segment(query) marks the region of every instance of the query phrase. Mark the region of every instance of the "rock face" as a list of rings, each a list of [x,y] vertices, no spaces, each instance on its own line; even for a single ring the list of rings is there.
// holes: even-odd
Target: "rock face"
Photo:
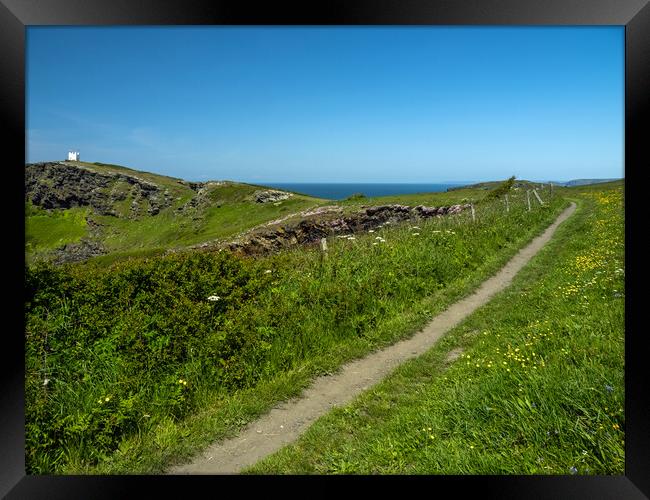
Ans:
[[[210,189],[215,186],[219,186],[224,184],[224,182],[214,181],[207,181],[209,182],[196,183],[182,182],[196,192],[196,195],[183,205],[175,209],[175,213],[184,213],[194,215],[202,209],[207,207],[211,203],[210,198]]]
[[[106,252],[103,247],[98,243],[89,239],[83,239],[79,241],[80,242],[67,244],[53,251],[52,256],[52,261],[57,264],[77,262],[83,261],[95,256],[104,255]]]
[[[25,169],[25,201],[30,200],[33,204],[46,209],[65,209],[74,207],[89,206],[98,214],[105,215],[136,217],[143,215],[144,209],[150,215],[155,215],[162,209],[172,204],[171,196],[157,185],[132,176],[119,173],[97,173],[83,168],[56,162],[28,164]],[[129,197],[133,200],[127,210],[121,213],[115,209],[115,203],[126,201]]]
[[[266,190],[264,191],[256,191],[253,195],[254,200],[259,203],[264,203],[281,201],[287,199],[293,194],[285,192],[273,190]]]
[[[348,216],[335,218],[327,220],[314,220],[306,219],[289,226],[268,230],[247,236],[237,241],[227,243],[223,246],[229,250],[248,255],[257,255],[271,253],[296,244],[306,244],[318,242],[322,238],[334,235],[338,233],[354,233],[376,228],[383,225],[409,220],[439,217],[457,214],[470,207],[470,204],[439,207],[430,207],[420,206],[412,207],[396,204],[371,207]],[[206,249],[210,245],[200,245]]]

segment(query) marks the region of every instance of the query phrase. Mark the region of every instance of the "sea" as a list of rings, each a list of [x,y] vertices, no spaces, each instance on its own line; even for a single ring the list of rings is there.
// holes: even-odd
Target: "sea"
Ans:
[[[264,185],[276,188],[308,195],[320,198],[336,200],[342,200],[354,194],[361,193],[367,197],[375,197],[393,195],[435,192],[445,192],[448,188],[471,184],[472,183],[279,183],[265,182]]]

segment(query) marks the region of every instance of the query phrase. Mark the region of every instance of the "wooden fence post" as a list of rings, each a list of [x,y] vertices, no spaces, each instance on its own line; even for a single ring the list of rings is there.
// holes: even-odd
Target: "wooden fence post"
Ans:
[[[319,271],[322,273],[324,261],[325,261],[327,257],[328,249],[327,245],[326,238],[321,238],[320,242],[321,250],[319,257]],[[334,275],[336,275],[336,268],[334,268]]]
[[[509,212],[509,203],[508,196],[509,195],[505,194],[505,200],[506,208],[506,212]]]
[[[472,217],[473,222],[475,222],[475,212],[474,205],[472,204],[470,204],[471,211]]]
[[[531,209],[530,200],[530,190],[527,190],[526,193],[527,197],[527,201],[528,211],[532,210]]]
[[[533,193],[539,202],[542,206],[544,203],[538,194],[536,190],[533,190]]]

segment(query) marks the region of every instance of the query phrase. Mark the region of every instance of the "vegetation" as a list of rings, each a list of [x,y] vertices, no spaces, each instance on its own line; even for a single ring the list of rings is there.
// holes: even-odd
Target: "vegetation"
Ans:
[[[298,441],[247,470],[252,473],[431,474],[624,474],[625,436],[624,393],[624,260],[622,182],[561,191],[580,205],[577,213],[560,227],[553,239],[516,278],[511,287],[446,335],[429,353],[400,367],[390,377],[343,408],[336,409],[316,422]]]
[[[494,189],[488,192],[488,193],[485,197],[486,200],[495,199],[501,198],[510,192],[514,184],[515,180],[515,176],[511,176],[511,177],[502,183]]]
[[[528,212],[523,197],[513,196],[508,214],[500,201],[478,203],[476,223],[468,214],[392,226],[352,237],[330,239],[327,259],[322,259],[318,248],[300,248],[264,258],[243,259],[226,252],[156,256],[112,263],[107,267],[75,265],[57,267],[44,263],[26,267],[26,427],[27,469],[29,473],[87,473],[157,472],[170,462],[188,455],[215,439],[230,434],[280,400],[298,393],[314,375],[335,370],[341,363],[409,335],[452,302],[471,291],[557,216],[568,203],[558,196]]]
[[[101,174],[118,174],[127,175],[155,185],[168,194],[173,203],[154,215],[147,214],[147,200],[142,198],[136,200],[130,192],[131,184],[117,179],[107,188],[101,190],[104,195],[116,197],[111,207],[117,215],[100,215],[88,207],[78,207],[65,210],[45,210],[29,205],[26,210],[26,256],[29,263],[49,259],[56,249],[86,237],[103,246],[108,254],[96,258],[99,264],[145,255],[161,254],[169,249],[189,246],[221,238],[231,237],[259,225],[326,203],[326,200],[294,193],[290,198],[273,203],[256,203],[253,193],[265,187],[227,181],[206,183],[201,193],[194,191],[189,184],[179,179],[135,170],[122,166],[99,163],[77,162],[65,162],[82,169]],[[141,215],[133,214],[131,207],[135,200],[141,206]],[[95,227],[91,234],[86,220],[91,220]]]
[[[66,244],[77,242],[87,234],[87,225],[86,218],[89,213],[89,209],[81,207],[65,210],[56,210],[48,211],[28,203],[26,207],[26,219],[25,238],[26,252],[31,253],[48,251]]]

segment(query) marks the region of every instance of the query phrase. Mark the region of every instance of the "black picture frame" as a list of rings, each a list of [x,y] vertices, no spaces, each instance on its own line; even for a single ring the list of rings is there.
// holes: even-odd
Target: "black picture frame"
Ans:
[[[23,207],[24,175],[19,166],[25,164],[25,27],[39,25],[253,25],[262,24],[301,25],[612,25],[625,26],[625,189],[626,261],[631,268],[626,273],[626,405],[626,455],[624,476],[469,476],[377,477],[368,482],[383,489],[390,485],[402,489],[406,480],[415,494],[422,487],[432,494],[447,490],[456,496],[470,491],[489,498],[541,498],[638,499],[650,497],[650,429],[650,402],[643,384],[648,378],[647,350],[640,318],[643,297],[640,231],[635,234],[632,228],[644,221],[637,207],[641,207],[643,168],[649,165],[643,124],[647,126],[650,97],[650,7],[647,0],[421,0],[313,1],[297,4],[270,2],[256,4],[233,0],[194,1],[168,0],[0,0],[0,108],[2,112],[2,128],[6,144],[3,174],[7,180],[2,193],[11,234],[4,243],[6,259],[4,268],[15,273],[2,303],[11,321],[4,329],[2,374],[3,388],[0,395],[2,453],[0,457],[0,494],[9,498],[109,498],[141,496],[145,485],[147,496],[203,495],[202,488],[215,495],[225,494],[223,486],[250,489],[253,484],[279,481],[284,493],[290,493],[280,478],[252,478],[248,476],[29,476],[25,475],[24,436],[24,340],[23,295],[14,291],[22,289],[24,281],[24,213],[13,207]],[[362,481],[367,488],[366,478],[327,478],[318,481],[337,489]],[[291,480],[307,482],[291,489],[306,494],[313,478],[298,477]]]

